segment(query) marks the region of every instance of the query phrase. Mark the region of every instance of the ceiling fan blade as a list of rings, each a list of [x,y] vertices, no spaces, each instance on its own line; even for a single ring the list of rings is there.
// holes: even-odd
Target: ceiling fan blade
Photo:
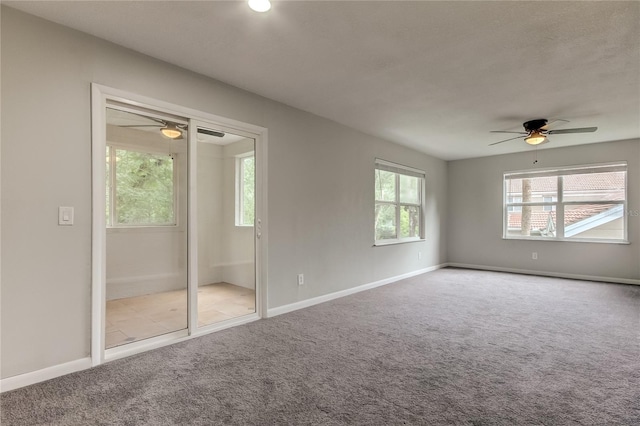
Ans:
[[[136,112],[127,111],[128,114],[136,115],[136,116],[153,121],[154,121],[164,126],[168,123],[166,121],[158,118],[148,116],[143,114],[135,113]]]
[[[512,138],[500,141],[489,144],[489,146],[495,145],[509,141],[522,138],[522,136],[517,136]]]
[[[539,128],[541,129],[539,130],[549,130],[549,126],[550,126],[555,123],[559,122],[563,122],[566,123],[570,122],[569,120],[561,119],[553,119],[543,126]]]
[[[517,131],[490,131],[490,133],[507,133],[520,134],[525,135],[529,134],[527,132]]]
[[[225,133],[220,131],[216,131],[199,127],[197,130],[198,133],[205,134],[211,136],[220,137],[224,137],[225,135]]]
[[[597,127],[586,127],[584,128],[560,129],[548,131],[548,134],[561,134],[578,133],[582,133],[595,132],[597,129]]]

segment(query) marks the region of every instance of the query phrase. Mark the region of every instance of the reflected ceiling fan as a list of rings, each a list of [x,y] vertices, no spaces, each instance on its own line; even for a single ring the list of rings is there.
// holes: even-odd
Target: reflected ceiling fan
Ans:
[[[531,145],[539,145],[548,142],[547,136],[550,135],[577,133],[587,133],[596,131],[598,127],[591,127],[564,129],[549,129],[550,125],[557,122],[569,122],[568,120],[556,119],[550,122],[546,119],[535,119],[523,123],[524,132],[508,131],[491,131],[491,133],[515,133],[520,135],[514,137],[489,144],[489,146],[495,145],[521,138],[524,138],[525,142]]]
[[[157,127],[163,135],[171,139],[183,139],[183,131],[188,131],[188,125],[176,123],[170,121],[129,112],[130,113],[154,122],[157,124],[140,125],[136,124],[132,125],[121,125],[118,127],[130,128]],[[225,136],[224,132],[207,129],[205,128],[197,127],[197,133],[221,138]]]

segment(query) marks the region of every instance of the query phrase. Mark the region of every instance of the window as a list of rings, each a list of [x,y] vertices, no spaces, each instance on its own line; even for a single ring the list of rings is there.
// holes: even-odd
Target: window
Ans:
[[[169,154],[143,152],[107,146],[106,164],[107,198],[106,207],[107,225],[111,227],[128,226],[176,226],[175,199],[176,176],[174,162],[174,156]]]
[[[255,202],[255,157],[253,152],[236,157],[236,226],[254,226]]]
[[[380,245],[412,241],[417,241],[423,239],[423,196],[425,177],[425,172],[381,160],[375,160],[375,244]]]
[[[503,238],[518,238],[575,241],[627,242],[626,214],[627,170],[626,163],[609,164],[536,171],[513,172],[504,174],[504,215]]]

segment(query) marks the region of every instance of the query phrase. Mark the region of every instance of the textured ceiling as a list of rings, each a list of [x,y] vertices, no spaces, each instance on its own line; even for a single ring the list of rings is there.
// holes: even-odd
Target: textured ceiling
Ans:
[[[571,121],[561,127],[599,126],[596,133],[555,135],[544,148],[627,139],[640,137],[640,2],[435,1],[273,1],[272,11],[264,14],[253,13],[243,1],[33,2],[4,0],[4,4],[87,33],[363,131],[445,159],[476,157],[533,149],[519,139],[491,147],[487,144],[506,138],[489,130],[522,130],[521,122],[537,118],[561,118]]]

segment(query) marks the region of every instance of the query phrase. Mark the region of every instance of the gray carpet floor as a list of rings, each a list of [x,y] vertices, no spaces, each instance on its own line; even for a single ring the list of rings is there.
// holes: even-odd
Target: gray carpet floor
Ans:
[[[447,268],[291,313],[245,325],[106,364],[99,367],[1,394],[2,425],[419,425],[640,425],[640,286],[610,284]]]

